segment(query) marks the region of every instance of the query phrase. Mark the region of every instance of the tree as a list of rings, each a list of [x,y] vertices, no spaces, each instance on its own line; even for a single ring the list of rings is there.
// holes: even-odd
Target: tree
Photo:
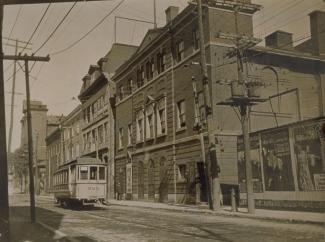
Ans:
[[[13,153],[8,154],[9,166],[9,170],[13,175],[15,187],[18,184],[21,193],[24,193],[28,191],[26,191],[27,185],[28,169],[27,148],[25,147],[21,147],[23,148],[19,148]]]

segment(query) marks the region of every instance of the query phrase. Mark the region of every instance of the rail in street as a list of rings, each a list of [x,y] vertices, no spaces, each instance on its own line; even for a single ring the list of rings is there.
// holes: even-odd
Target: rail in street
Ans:
[[[42,198],[37,200],[37,220],[65,234],[74,241],[182,241],[224,241],[228,242],[233,241],[239,242],[262,241],[322,241],[323,237],[323,227],[317,225],[293,224],[258,220],[246,218],[239,218],[218,216],[214,215],[196,214],[140,208],[116,206],[115,205],[105,206],[96,206],[92,208],[66,209],[54,204],[52,199],[46,199]],[[15,204],[12,208],[28,215],[27,197],[22,196],[16,199]]]

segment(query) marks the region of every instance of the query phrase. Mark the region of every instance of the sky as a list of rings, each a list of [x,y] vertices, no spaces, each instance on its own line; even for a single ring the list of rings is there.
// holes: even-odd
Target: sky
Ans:
[[[119,4],[121,0],[107,0],[96,2],[78,2],[71,11],[63,23],[42,49],[37,52],[36,56],[45,56],[49,54],[51,59],[48,63],[36,63],[30,74],[31,80],[31,100],[39,100],[48,106],[48,114],[59,115],[65,115],[72,111],[79,103],[74,97],[78,96],[82,83],[81,79],[88,71],[89,65],[94,64],[108,52],[114,41],[114,24],[115,16],[133,18],[148,21],[153,21],[153,0],[126,0],[89,35],[73,47],[59,54],[52,54],[64,49],[84,35],[115,7]],[[262,38],[276,30],[281,30],[293,33],[293,39],[297,40],[310,35],[309,20],[308,14],[316,9],[325,11],[325,2],[321,0],[253,0],[253,3],[262,5],[262,9],[254,15],[253,20],[255,37]],[[24,5],[4,6],[3,36],[27,42],[48,5],[49,4],[36,4],[31,5]],[[31,41],[31,50],[26,50],[22,53],[31,54],[40,47],[74,3],[52,3],[44,17],[42,22]],[[126,44],[139,45],[147,30],[153,26],[152,24],[117,19],[117,32],[116,36],[117,42]],[[20,146],[20,121],[22,117],[22,104],[25,97],[25,78],[23,72],[19,71],[16,78],[16,84],[14,110],[14,125],[12,151]],[[10,61],[4,61],[5,77],[5,88],[7,135],[8,136],[11,99],[12,79],[13,67]],[[179,6],[181,11],[187,4],[188,0],[156,0],[158,27],[165,25],[165,9],[169,6]],[[4,54],[14,54],[14,47],[4,46]],[[15,42],[4,40],[3,44],[13,44]]]

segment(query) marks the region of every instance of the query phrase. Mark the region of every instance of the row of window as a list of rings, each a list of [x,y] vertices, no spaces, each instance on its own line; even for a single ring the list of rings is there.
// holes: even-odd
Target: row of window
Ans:
[[[54,175],[53,180],[54,185],[57,185],[68,184],[68,170],[64,170]]]
[[[91,149],[91,145],[94,144],[101,144],[108,141],[108,122],[105,122],[105,123],[97,127],[83,135],[83,138],[84,150]]]
[[[105,167],[99,166],[80,166],[79,168],[78,179],[83,180],[105,180]]]
[[[131,77],[127,82],[126,85],[119,85],[117,92],[117,101],[121,101],[124,98],[129,95],[138,88],[142,87],[147,79],[147,81],[152,79],[156,70],[158,75],[166,70],[166,61],[167,63],[166,54],[166,49],[163,49],[153,57],[149,57],[147,61],[138,68],[136,78],[136,84]],[[184,40],[180,40],[176,42],[175,51],[175,57],[177,62],[182,61],[185,57],[185,45]],[[199,48],[199,33],[197,29],[193,29],[193,49],[196,50]]]
[[[145,109],[137,112],[136,115],[135,126],[136,124],[136,143],[144,142],[144,139],[149,140],[156,137],[154,135],[158,136],[167,135],[166,110],[166,97],[161,99],[156,103],[148,104]],[[185,100],[180,100],[177,104],[177,129],[181,129],[186,128],[186,109]],[[120,126],[118,133],[118,148],[123,148],[125,144],[123,143],[124,139],[124,128]],[[132,132],[133,128],[132,124],[129,124],[127,130],[127,145],[132,145]],[[203,102],[200,108],[201,112],[204,113],[204,107]],[[203,94],[199,95],[199,99],[202,103]]]
[[[85,122],[85,123],[89,123],[99,115],[102,113],[103,109],[104,108],[106,103],[107,103],[105,99],[105,95],[103,95],[100,97],[94,102],[85,109],[83,111],[83,118]]]

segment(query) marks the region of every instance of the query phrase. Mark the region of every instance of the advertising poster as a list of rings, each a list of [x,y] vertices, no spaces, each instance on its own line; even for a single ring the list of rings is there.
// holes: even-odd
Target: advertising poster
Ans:
[[[265,187],[266,191],[294,191],[293,173],[291,163],[290,151],[289,138],[289,134],[287,129],[279,129],[281,130],[276,130],[265,132],[261,134],[262,148],[263,167],[264,171],[265,183]]]
[[[260,153],[259,146],[259,138],[258,134],[254,134],[250,136],[250,152],[252,165],[253,185],[253,191],[256,192],[263,192],[262,180],[261,165]],[[244,149],[243,138],[241,135],[238,139],[237,143],[238,157],[238,176],[239,180],[240,192],[246,192],[246,168],[245,164]]]
[[[322,123],[315,123],[313,124],[305,125],[294,128],[293,132],[295,144],[294,145],[295,148],[294,151],[297,164],[297,172],[298,186],[300,191],[306,191],[325,190],[325,183],[324,150],[324,143],[321,130],[322,130]]]

